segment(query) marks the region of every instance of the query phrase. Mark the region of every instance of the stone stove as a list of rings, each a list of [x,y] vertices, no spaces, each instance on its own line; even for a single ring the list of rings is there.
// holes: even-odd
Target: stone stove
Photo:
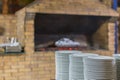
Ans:
[[[44,50],[42,51],[53,50],[61,50],[61,47],[60,49],[56,47],[48,47],[50,46],[44,47],[40,47],[40,49],[36,50],[36,47],[40,46],[45,43],[46,46],[47,42],[49,44],[50,42],[53,43],[61,38],[64,38],[60,36],[62,36],[70,38],[71,35],[74,35],[74,41],[76,35],[84,35],[86,38],[86,42],[88,45],[86,51],[93,50],[97,48],[98,52],[101,49],[114,52],[114,22],[117,18],[119,15],[116,11],[112,10],[109,6],[107,6],[101,2],[103,1],[97,0],[91,0],[90,4],[89,2],[88,4],[89,0],[58,0],[37,0],[35,1],[24,8],[17,12],[16,13],[18,19],[17,20],[17,31],[19,40],[24,48],[26,52],[32,52],[39,51]],[[70,48],[72,47],[67,48],[63,47],[62,49],[75,49],[81,50],[81,47],[77,48]],[[59,36],[58,38],[53,35]],[[23,36],[20,35],[25,35]],[[54,46],[53,44],[51,45]]]

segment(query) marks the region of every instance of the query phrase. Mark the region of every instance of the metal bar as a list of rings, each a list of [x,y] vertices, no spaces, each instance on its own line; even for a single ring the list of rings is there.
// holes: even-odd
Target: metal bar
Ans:
[[[118,4],[118,0],[113,0],[113,9],[117,11]]]
[[[115,23],[115,34],[114,32],[115,36],[115,44],[114,47],[115,45],[115,49],[114,53],[117,54],[118,52],[118,29],[117,20]]]
[[[115,45],[115,49],[114,53],[117,54],[118,52],[118,29],[117,20],[115,23],[115,29],[114,27],[115,31],[114,35],[115,37],[115,44],[114,47]],[[113,0],[113,9],[117,11],[118,3],[118,1],[117,0]]]

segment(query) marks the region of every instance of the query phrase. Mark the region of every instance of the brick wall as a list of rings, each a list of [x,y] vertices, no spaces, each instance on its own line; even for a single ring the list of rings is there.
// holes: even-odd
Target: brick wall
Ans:
[[[41,53],[37,53],[32,55],[22,54],[24,55],[14,55],[0,56],[0,80],[51,80],[55,79],[55,66],[54,53],[52,52],[39,52]]]
[[[115,29],[115,23],[113,22],[114,23],[109,23],[108,26],[108,48],[111,52],[112,50],[114,54],[115,49],[114,44],[115,46],[115,35],[114,37]]]
[[[103,48],[104,49],[108,49],[108,23],[107,22],[103,24],[99,27],[99,28],[93,35],[93,41],[95,44],[94,45],[98,44],[97,45],[97,46]]]
[[[2,43],[6,40],[4,39],[7,39],[8,36],[9,38],[12,37],[17,37],[16,30],[17,30],[16,27],[16,16],[14,15],[0,15],[0,28],[3,28],[4,30],[2,35],[0,35],[0,43]]]
[[[118,50],[120,53],[120,17],[118,23],[119,23],[118,28]],[[120,7],[118,7],[118,11],[120,14]]]
[[[26,13],[25,15],[25,9],[24,8],[22,9],[17,13],[16,12],[17,19],[16,17],[17,22],[16,26],[17,30],[17,35],[18,39],[22,46],[24,46],[24,29],[25,25],[24,27],[25,21],[25,17]],[[22,35],[22,36],[21,37],[21,35]]]
[[[101,2],[102,2],[106,5],[110,7],[112,6],[112,0],[101,0]]]
[[[115,30],[114,29],[115,25],[114,22],[108,22],[110,23],[106,23],[101,26],[93,36],[93,39],[95,43],[99,43],[101,45],[97,45],[103,48],[104,49],[109,49],[107,50],[112,51],[113,54],[115,49],[114,47],[115,43],[115,39],[114,41],[115,37],[114,36]]]

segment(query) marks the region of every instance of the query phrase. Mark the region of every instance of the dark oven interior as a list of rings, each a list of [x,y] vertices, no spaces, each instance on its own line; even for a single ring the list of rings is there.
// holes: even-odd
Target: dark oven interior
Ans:
[[[94,49],[94,44],[93,37],[92,37],[95,33],[100,27],[103,23],[109,19],[105,17],[91,16],[87,16],[75,15],[57,14],[50,14],[40,13],[36,13],[35,20],[35,26],[34,24],[35,30],[35,40],[34,38],[35,44],[35,50],[38,51],[45,50],[49,50],[68,49],[87,49],[91,48]]]

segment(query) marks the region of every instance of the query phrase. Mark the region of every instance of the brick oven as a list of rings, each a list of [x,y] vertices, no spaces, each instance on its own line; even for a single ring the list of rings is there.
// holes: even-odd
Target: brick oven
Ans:
[[[98,0],[91,0],[90,4],[89,2],[88,4],[88,0],[73,0],[75,1],[69,0],[70,1],[64,0],[51,0],[53,1],[45,0],[36,0],[36,1],[30,4],[21,10],[16,13],[18,20],[17,27],[17,31],[19,40],[24,48],[26,52],[33,51],[31,52],[42,51],[51,51],[68,49],[72,50],[71,49],[87,51],[100,51],[98,50],[107,51],[114,51],[114,22],[117,18],[118,17],[118,13],[111,9],[110,6],[106,6],[102,1]],[[66,47],[62,46],[56,46],[55,43],[60,40],[64,39],[65,38],[72,40],[72,41],[80,43],[82,45],[73,47],[72,46]],[[23,35],[25,36],[20,36]]]

